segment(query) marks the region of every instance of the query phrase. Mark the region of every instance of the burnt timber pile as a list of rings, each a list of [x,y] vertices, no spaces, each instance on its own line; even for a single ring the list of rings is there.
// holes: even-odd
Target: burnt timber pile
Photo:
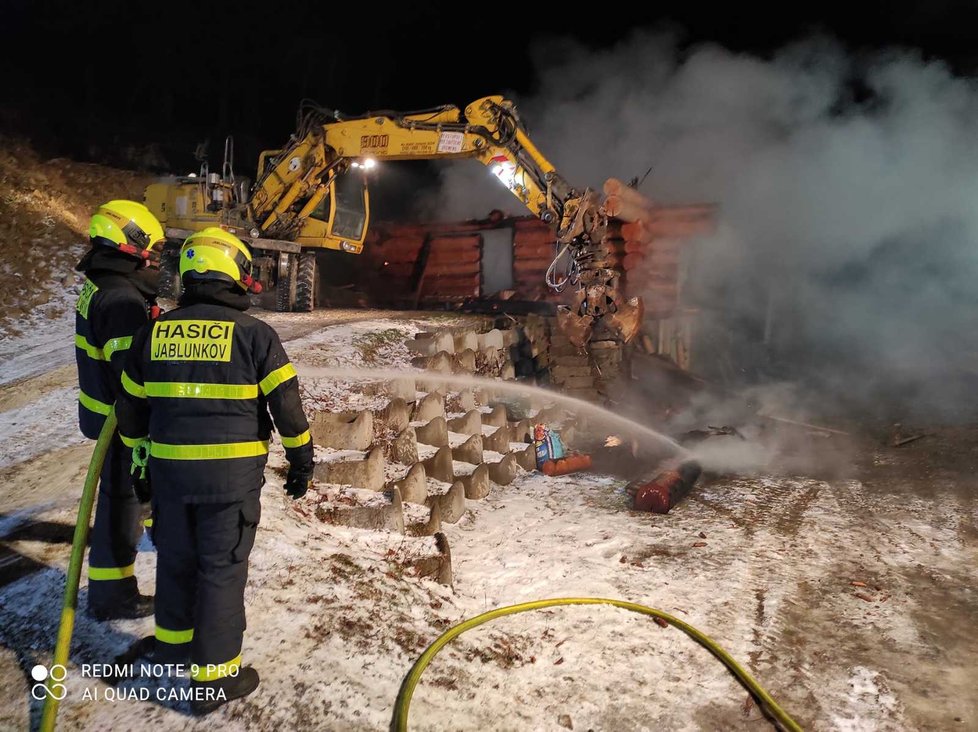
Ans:
[[[556,254],[553,231],[534,217],[509,217],[496,210],[485,219],[424,224],[376,224],[367,242],[357,284],[373,305],[392,308],[457,310],[496,313],[514,319],[521,336],[512,355],[517,377],[548,383],[573,396],[600,402],[627,365],[630,347],[666,358],[685,371],[691,368],[690,345],[695,311],[682,305],[682,249],[689,239],[712,231],[715,207],[707,204],[659,205],[614,178],[605,182],[605,208],[609,215],[608,233],[602,244],[606,263],[620,273],[619,286],[624,297],[641,297],[645,314],[640,334],[627,346],[596,333],[588,351],[576,347],[555,327],[556,306],[572,303],[573,286],[557,294],[546,286],[546,272]]]

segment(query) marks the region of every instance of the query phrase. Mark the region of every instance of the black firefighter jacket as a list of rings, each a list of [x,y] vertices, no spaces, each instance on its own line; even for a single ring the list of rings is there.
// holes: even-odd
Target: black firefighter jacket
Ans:
[[[79,426],[86,438],[97,439],[105,420],[121,391],[121,377],[124,361],[134,335],[149,319],[151,305],[132,273],[101,270],[87,270],[87,277],[76,306],[75,350],[79,382]],[[135,270],[134,263],[128,267]]]
[[[147,437],[151,440],[149,465],[155,499],[191,503],[234,502],[262,486],[273,417],[291,465],[311,465],[313,452],[308,423],[302,409],[296,373],[275,331],[265,323],[224,304],[197,302],[168,312],[136,335],[122,375],[123,393],[117,405],[120,435],[127,446]]]

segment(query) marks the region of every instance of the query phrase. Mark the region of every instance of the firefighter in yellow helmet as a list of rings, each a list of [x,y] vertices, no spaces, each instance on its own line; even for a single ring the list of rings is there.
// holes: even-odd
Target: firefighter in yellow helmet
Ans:
[[[258,687],[258,672],[240,663],[245,621],[244,594],[248,565],[261,509],[259,497],[272,429],[277,427],[290,467],[284,489],[295,499],[304,496],[312,477],[313,447],[300,399],[296,372],[272,327],[245,314],[251,293],[260,289],[251,276],[251,252],[238,238],[219,228],[208,228],[189,237],[181,249],[180,270],[184,290],[179,306],[136,334],[122,377],[125,392],[117,408],[122,441],[134,446],[148,443],[148,473],[152,483],[153,538],[158,553],[155,637],[140,640],[135,650],[159,662],[192,663],[192,709],[199,714],[210,712],[226,701],[248,695]]]
[[[156,298],[158,270],[151,267],[165,238],[161,225],[143,204],[126,200],[113,200],[99,207],[89,222],[90,249],[75,268],[87,275],[76,308],[75,350],[79,382],[79,424],[86,438],[96,439],[110,410],[119,395],[124,360],[134,333],[150,319]],[[134,570],[136,548],[142,532],[139,501],[130,483],[130,452],[115,435],[108,450],[101,476],[89,558],[88,614],[98,620],[144,617],[153,613],[153,598],[139,593]]]

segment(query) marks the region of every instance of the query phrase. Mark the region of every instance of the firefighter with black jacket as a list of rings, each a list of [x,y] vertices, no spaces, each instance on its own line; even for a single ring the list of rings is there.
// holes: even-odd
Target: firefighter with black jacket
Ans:
[[[152,480],[153,538],[158,553],[155,638],[143,639],[143,649],[157,661],[179,663],[190,657],[194,713],[208,713],[225,702],[252,693],[260,682],[256,669],[240,665],[245,618],[244,597],[249,558],[260,516],[260,494],[273,419],[290,464],[284,490],[295,499],[305,494],[312,478],[313,447],[300,399],[296,372],[272,327],[243,313],[249,306],[249,291],[261,291],[251,276],[251,252],[237,237],[215,226],[190,236],[181,248],[180,269],[184,290],[179,306],[136,334],[122,377],[125,393],[116,408],[123,442],[138,447],[134,457],[148,450],[148,475]]]
[[[89,222],[91,248],[75,268],[87,276],[76,306],[75,348],[79,383],[79,424],[84,437],[97,440],[105,420],[120,393],[124,360],[136,331],[148,322],[155,303],[159,271],[150,267],[152,247],[164,239],[163,228],[144,205],[128,200],[113,200],[99,207]],[[88,614],[98,620],[145,617],[153,613],[153,597],[140,594],[133,568],[142,531],[140,503],[130,482],[130,450],[114,435],[109,446],[101,474],[94,526],[90,536]]]

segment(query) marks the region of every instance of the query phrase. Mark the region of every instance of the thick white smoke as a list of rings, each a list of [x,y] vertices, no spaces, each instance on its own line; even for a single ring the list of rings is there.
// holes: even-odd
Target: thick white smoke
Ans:
[[[719,206],[718,233],[708,241],[697,242],[688,293],[725,325],[739,324],[736,341],[761,340],[766,316],[771,315],[767,352],[775,359],[759,368],[813,378],[849,395],[895,396],[953,410],[975,403],[973,390],[978,372],[978,87],[973,80],[955,77],[946,66],[907,50],[889,50],[855,58],[825,38],[804,41],[763,60],[708,44],[681,52],[670,36],[639,33],[610,50],[595,52],[565,41],[552,42],[539,50],[537,92],[518,100],[520,112],[536,142],[571,183],[598,187],[609,176],[627,179],[653,169],[640,191],[660,202],[716,202]],[[441,217],[483,216],[493,205],[518,214],[519,207],[479,165],[455,164],[445,171]]]

